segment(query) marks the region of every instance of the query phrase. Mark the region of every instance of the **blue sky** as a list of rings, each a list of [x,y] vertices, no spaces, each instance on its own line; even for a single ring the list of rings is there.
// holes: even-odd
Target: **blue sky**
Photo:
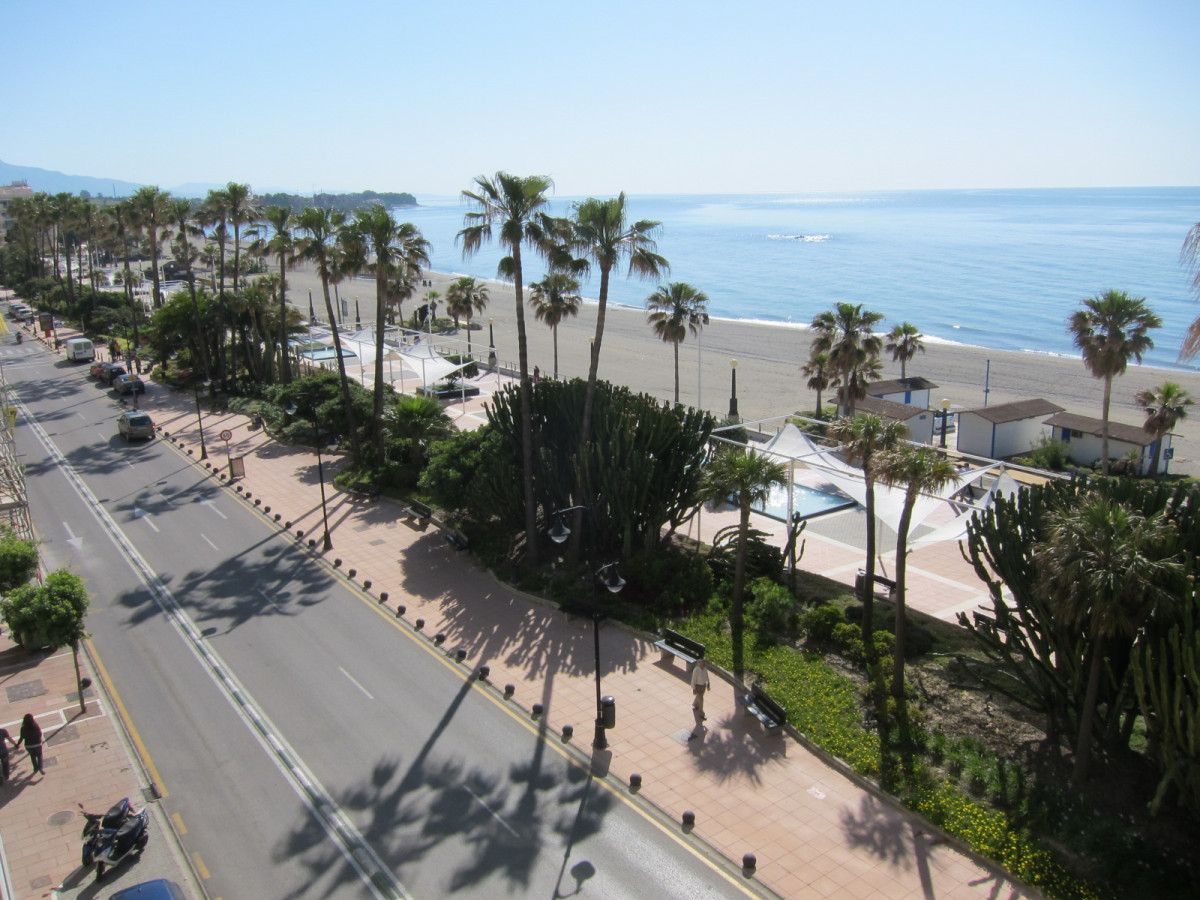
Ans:
[[[549,174],[560,194],[762,192],[1081,186],[1196,185],[1200,158],[1200,1],[1010,0],[838,0],[777,2],[474,2],[211,0],[202,4],[131,0],[6,0],[3,13],[6,86],[0,105],[0,158],[9,163],[160,185],[166,189],[188,182],[248,181],[255,190],[405,190],[420,194],[455,195],[482,173]]]

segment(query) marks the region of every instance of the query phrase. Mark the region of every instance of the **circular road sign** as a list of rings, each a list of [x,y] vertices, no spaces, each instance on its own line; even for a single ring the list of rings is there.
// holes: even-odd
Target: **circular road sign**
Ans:
[[[228,442],[232,437],[232,432],[229,430],[222,430],[219,434],[219,438],[223,441]]]

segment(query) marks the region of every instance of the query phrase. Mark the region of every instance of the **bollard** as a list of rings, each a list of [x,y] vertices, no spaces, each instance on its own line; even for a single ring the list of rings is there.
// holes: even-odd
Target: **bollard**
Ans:
[[[332,565],[336,568],[339,568],[342,564],[341,558],[335,558]]]
[[[315,539],[308,539],[307,545],[309,549],[314,549],[316,545]]]
[[[363,581],[363,588],[365,591],[369,591],[372,585],[372,581],[369,579]]]
[[[381,592],[379,596],[379,603],[386,603],[388,599],[388,592]]]
[[[260,498],[255,498],[254,500],[254,504],[256,507],[260,506],[262,502]],[[249,494],[247,494],[247,497],[249,497]]]
[[[290,531],[293,525],[293,524],[290,520],[285,522],[285,528]]]
[[[757,863],[755,854],[751,853],[745,853],[742,860],[743,870],[746,872],[753,872],[756,868],[756,863]]]
[[[685,828],[692,828],[695,824],[695,813],[690,810],[683,812],[682,819],[682,823]]]
[[[356,577],[357,573],[357,570],[353,568],[350,568],[347,573],[348,577],[352,579]]]
[[[247,499],[248,499],[252,498],[253,494],[249,491],[246,491],[244,495]]]
[[[504,690],[504,694],[506,698],[510,698],[514,695],[515,691],[515,686],[512,684],[506,684]]]
[[[406,612],[406,606],[402,604],[397,607],[397,615],[400,616],[404,615]]]
[[[539,703],[535,703],[532,708],[531,713],[532,717],[537,717],[541,716],[544,710],[543,704]]]
[[[271,513],[271,508],[268,504],[268,506],[264,506],[263,511],[267,514]]]
[[[574,730],[572,725],[568,724],[563,726],[562,731],[562,741],[568,741],[572,738]]]
[[[280,513],[275,513],[274,516],[274,521],[278,522],[280,521],[282,517]],[[222,478],[224,478],[224,475],[222,475]]]
[[[466,657],[467,653],[465,649],[460,648],[455,651],[455,656],[457,661],[462,662]]]
[[[440,645],[446,640],[446,636],[444,632],[440,632],[435,635],[434,640],[435,644]]]
[[[424,628],[425,622],[424,618],[417,618],[414,623],[414,627],[416,630],[420,630]]]
[[[638,773],[632,773],[629,779],[629,783],[631,790],[637,791],[642,787],[642,776]]]
[[[483,681],[487,680],[490,674],[490,667],[487,665],[482,665],[479,670],[478,675],[479,680]]]

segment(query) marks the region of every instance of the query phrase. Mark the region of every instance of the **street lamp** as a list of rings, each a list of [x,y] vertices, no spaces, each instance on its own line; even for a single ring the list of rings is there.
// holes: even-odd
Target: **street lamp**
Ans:
[[[323,536],[323,548],[326,553],[333,548],[329,529],[323,471],[323,461],[321,451],[321,436],[314,412],[310,409],[310,420],[313,424],[318,462],[318,474],[320,489],[324,531]],[[297,405],[292,401],[285,410],[290,417],[298,411]]]
[[[207,460],[207,452],[205,443],[201,410],[199,399],[199,390],[200,382],[193,382],[195,404],[198,423],[200,443],[200,453],[199,460]]]
[[[947,446],[946,435],[948,424],[948,418],[951,401],[950,399],[943,399],[941,402],[942,411],[941,420],[941,429],[940,446],[944,450]]]
[[[738,404],[736,391],[737,385],[736,373],[738,362],[736,359],[731,359],[731,395],[728,416],[730,419],[735,421],[739,420]]]
[[[489,353],[488,360],[489,366],[495,368],[497,364],[497,355],[495,347],[493,325],[495,320],[488,318],[489,336]]]
[[[597,596],[597,584],[602,583],[608,591],[614,594],[619,593],[626,583],[619,573],[616,561],[597,568],[593,560],[589,568],[593,570],[592,581],[593,606],[591,613],[594,629],[596,713],[593,748],[601,751],[607,748],[604,700],[602,696],[601,677],[601,663],[599,633],[600,622],[605,618],[605,613],[599,610]],[[565,524],[564,514],[581,510],[591,513],[590,506],[577,506],[557,511],[555,515],[555,523],[548,533],[551,539],[559,544],[566,542],[572,530]],[[593,554],[595,549],[593,537]]]
[[[709,325],[709,315],[705,312],[701,312],[693,311],[690,315],[690,323],[697,328],[698,348],[698,368],[697,391],[697,409],[703,409],[702,398],[702,365],[703,345],[702,341],[703,327]]]

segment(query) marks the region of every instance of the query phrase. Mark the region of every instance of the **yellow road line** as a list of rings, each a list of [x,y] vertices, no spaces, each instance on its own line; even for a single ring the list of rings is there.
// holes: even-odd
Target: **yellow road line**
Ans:
[[[211,877],[210,873],[199,854],[193,852],[192,857],[194,866],[197,872],[200,874],[201,878],[206,880]]]
[[[85,641],[89,655],[97,669],[97,674],[103,681],[107,691],[110,695],[133,743],[143,762],[150,774],[151,779],[160,799],[164,799],[169,795],[152,759],[130,717],[127,710],[91,640],[88,637]]]
[[[178,835],[182,836],[188,833],[187,829],[180,814],[175,812],[172,817]]]

